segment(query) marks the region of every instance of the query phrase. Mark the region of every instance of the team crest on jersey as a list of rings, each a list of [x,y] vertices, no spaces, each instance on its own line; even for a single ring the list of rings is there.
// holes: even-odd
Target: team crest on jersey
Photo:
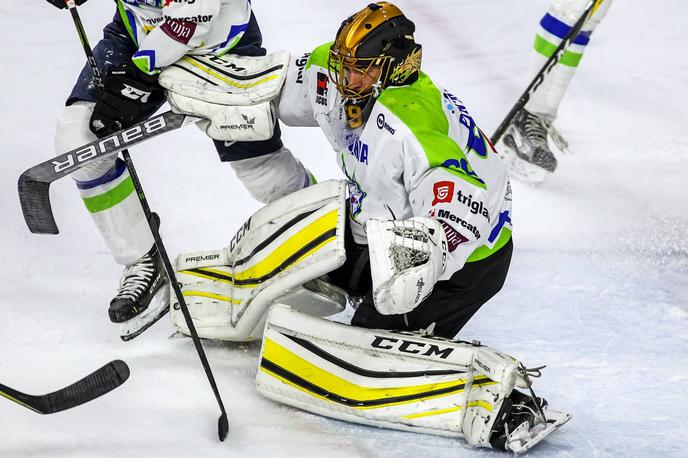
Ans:
[[[349,193],[350,197],[349,198],[350,214],[351,218],[355,220],[362,210],[363,201],[367,194],[361,190],[357,182],[355,181],[349,181],[348,184]]]

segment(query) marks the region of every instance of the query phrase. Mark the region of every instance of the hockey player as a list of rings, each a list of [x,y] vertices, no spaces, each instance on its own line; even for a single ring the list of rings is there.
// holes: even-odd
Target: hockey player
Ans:
[[[512,254],[511,227],[511,189],[503,163],[462,102],[420,70],[422,49],[413,39],[414,25],[396,6],[386,2],[373,3],[343,22],[334,42],[318,47],[304,59],[295,59],[280,98],[280,119],[288,125],[319,125],[337,154],[338,163],[350,182],[349,232],[346,264],[329,275],[333,282],[354,295],[364,297],[353,317],[352,324],[360,327],[405,330],[425,329],[436,336],[454,337],[480,307],[503,287]]]
[[[582,30],[569,47],[552,71],[548,73],[544,81],[531,97],[525,107],[517,115],[504,138],[504,143],[512,153],[525,162],[512,162],[511,170],[514,175],[527,181],[540,181],[557,168],[557,161],[548,144],[549,135],[561,150],[567,147],[566,143],[554,128],[553,124],[556,119],[559,106],[572,78],[589,43],[591,34],[606,14],[613,0],[597,0],[591,15],[584,25]],[[533,75],[540,70],[588,5],[591,0],[552,0],[548,11],[541,20],[535,36],[531,68]]]
[[[164,103],[164,92],[157,82],[159,71],[188,54],[212,54],[218,56],[228,53],[245,56],[262,56],[267,52],[261,47],[262,36],[248,0],[173,1],[169,0],[117,0],[117,11],[112,22],[105,27],[103,39],[94,47],[94,55],[100,70],[104,75],[104,90],[99,95],[89,65],[85,66],[66,102],[66,107],[57,124],[55,146],[58,155],[140,121],[154,113]],[[109,305],[109,318],[116,323],[133,323],[127,337],[132,338],[160,317],[168,308],[164,300],[141,323],[130,321],[142,313],[167,279],[146,220],[135,193],[131,178],[122,160],[117,158],[107,158],[83,168],[72,174],[87,209],[118,263],[125,266],[118,292]],[[311,177],[302,165],[281,142],[278,125],[271,139],[264,141],[230,143],[214,140],[221,161],[229,163],[254,198],[265,203],[308,185]],[[64,9],[65,0],[47,0],[54,5]]]
[[[354,296],[363,297],[351,320],[353,327],[422,332],[424,336],[454,338],[479,308],[503,287],[512,255],[511,187],[503,162],[462,101],[421,71],[422,46],[414,41],[414,24],[392,3],[379,2],[370,4],[343,22],[333,42],[320,46],[304,58],[294,60],[280,98],[279,111],[281,120],[289,125],[320,127],[336,152],[338,163],[349,181],[349,218],[345,264],[328,275],[332,282]],[[545,402],[513,389],[504,403],[488,416],[478,416],[473,423],[464,416],[465,435],[471,442],[504,450],[516,431],[528,431]],[[309,390],[283,366],[274,363],[287,351],[283,345],[261,368],[278,377],[259,377],[259,390],[279,379],[300,391]],[[326,407],[316,408],[281,394],[272,398],[306,409],[333,416]],[[264,357],[275,345],[264,340]],[[378,348],[393,348],[378,341]],[[294,351],[303,358],[302,346]],[[314,380],[317,385],[317,373],[309,370]],[[395,336],[385,342],[399,342]],[[407,353],[419,352],[406,348]]]

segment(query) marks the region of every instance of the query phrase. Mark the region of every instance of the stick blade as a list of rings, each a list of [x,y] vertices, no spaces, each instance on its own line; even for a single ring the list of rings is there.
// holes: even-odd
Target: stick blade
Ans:
[[[77,382],[63,389],[47,395],[49,408],[47,413],[54,413],[69,409],[85,403],[97,398],[113,390],[123,384],[129,377],[130,373],[129,368],[125,362],[120,360],[114,360]]]
[[[37,234],[58,234],[59,232],[56,222],[53,215],[49,194],[49,188],[51,183],[34,179],[30,174],[31,170],[30,168],[19,177],[18,186],[18,192],[24,219],[30,231]]]

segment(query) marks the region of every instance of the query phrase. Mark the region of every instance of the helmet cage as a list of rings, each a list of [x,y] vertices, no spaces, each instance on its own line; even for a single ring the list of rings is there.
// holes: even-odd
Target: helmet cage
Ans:
[[[367,98],[373,95],[377,97],[382,90],[385,83],[388,79],[394,58],[388,55],[382,55],[374,57],[352,57],[338,52],[334,49],[331,49],[329,54],[328,63],[328,71],[330,78],[335,84],[338,91],[344,98],[350,101],[358,102]],[[361,78],[365,75],[373,76],[377,69],[379,69],[378,75],[372,79],[370,84],[356,89],[351,86],[351,74],[358,74]]]

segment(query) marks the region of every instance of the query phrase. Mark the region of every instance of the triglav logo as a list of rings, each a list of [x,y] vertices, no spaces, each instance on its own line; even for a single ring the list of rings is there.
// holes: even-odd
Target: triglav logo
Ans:
[[[473,200],[473,196],[469,194],[463,194],[460,189],[458,192],[458,201],[463,204],[467,206],[473,214],[480,214],[488,220],[489,223],[490,219],[488,209],[484,205],[482,201],[477,201]]]

